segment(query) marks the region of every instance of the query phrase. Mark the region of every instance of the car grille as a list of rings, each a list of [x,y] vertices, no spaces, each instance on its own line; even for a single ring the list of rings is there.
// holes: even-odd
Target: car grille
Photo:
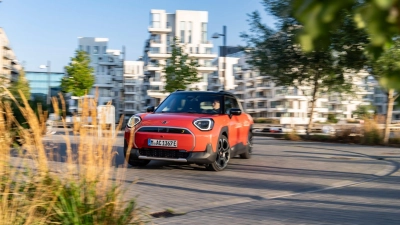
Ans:
[[[153,157],[166,158],[187,158],[189,154],[188,152],[184,151],[175,150],[163,149],[145,148],[141,149],[139,149],[139,154],[143,156]]]
[[[142,127],[137,131],[140,132],[144,132],[161,133],[166,133],[183,134],[191,134],[191,133],[188,129],[184,128],[180,128],[162,127]]]

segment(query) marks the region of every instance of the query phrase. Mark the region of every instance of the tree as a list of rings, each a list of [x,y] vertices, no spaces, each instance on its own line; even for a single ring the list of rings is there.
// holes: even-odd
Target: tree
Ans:
[[[164,67],[163,71],[166,75],[166,81],[165,92],[172,92],[179,89],[184,90],[188,89],[188,87],[192,84],[199,82],[202,78],[198,76],[198,72],[197,67],[201,66],[199,65],[196,59],[192,58],[186,53],[184,52],[184,48],[178,43],[178,39],[179,38],[175,37],[171,45],[172,52],[171,57],[167,59],[167,63]]]
[[[366,39],[365,35],[355,29],[355,25],[346,17],[341,21],[342,25],[339,29],[335,30],[332,36],[332,44],[327,47],[319,46],[319,48],[311,52],[304,52],[301,45],[297,43],[297,39],[303,28],[301,24],[287,12],[290,12],[290,6],[287,1],[275,0],[264,0],[264,5],[268,13],[278,17],[278,31],[274,31],[262,23],[260,14],[254,11],[250,16],[250,28],[251,34],[242,33],[242,37],[247,41],[250,50],[248,63],[256,68],[262,74],[269,75],[272,81],[278,86],[295,87],[303,91],[304,94],[309,96],[311,104],[310,117],[307,132],[309,135],[313,122],[313,118],[315,103],[321,94],[336,93],[349,93],[353,88],[350,75],[344,72],[357,71],[361,69],[365,60],[362,50],[363,43]],[[355,35],[359,38],[345,38],[349,35]]]
[[[61,87],[63,92],[71,93],[75,96],[82,96],[86,94],[92,87],[95,81],[95,78],[93,74],[94,70],[90,65],[90,57],[85,51],[81,51],[77,50],[75,57],[71,58],[71,61],[69,65],[65,67],[66,72],[66,76],[61,80]]]
[[[327,1],[313,0],[305,1],[299,0],[284,0],[285,4],[292,6],[290,13],[304,25],[304,29],[299,39],[304,51],[310,52],[319,45],[329,46],[331,42],[331,31],[340,27],[340,21],[343,16],[343,11],[348,12],[351,16],[352,20],[356,23],[358,28],[361,29],[367,33],[370,41],[366,53],[372,55],[373,59],[377,60],[383,52],[394,44],[393,40],[400,34],[400,1],[396,0],[384,0],[380,1],[374,0],[366,0],[362,1],[354,0]],[[388,74],[383,77],[385,85],[388,87],[400,90],[400,74]]]
[[[359,117],[357,118],[370,117],[373,113],[374,115],[375,108],[371,105],[359,105],[352,113],[353,115]]]
[[[21,99],[21,96],[19,92],[20,91],[22,92],[24,97],[28,100],[30,99],[30,90],[29,81],[26,79],[24,70],[22,69],[21,68],[18,79],[17,81],[12,83],[10,87],[10,91],[13,96],[17,99]]]
[[[383,81],[386,77],[400,74],[400,65],[398,60],[400,59],[400,39],[396,38],[392,47],[384,51],[377,60],[372,60],[372,72],[377,79],[381,81],[381,85],[382,89],[386,92],[387,98],[387,111],[385,124],[384,137],[384,144],[388,143],[390,135],[390,126],[392,118],[394,103],[400,94],[395,92],[395,89],[391,88],[392,87]]]

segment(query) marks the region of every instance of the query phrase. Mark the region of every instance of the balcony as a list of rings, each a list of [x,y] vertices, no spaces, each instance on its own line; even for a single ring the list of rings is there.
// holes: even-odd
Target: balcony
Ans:
[[[125,79],[124,81],[124,85],[129,85],[132,86],[137,85],[140,83],[138,81],[130,79]]]
[[[106,78],[105,80],[105,78],[97,77],[94,87],[102,87],[113,88],[114,86],[112,80],[110,78]]]
[[[189,53],[190,58],[191,57],[205,59],[214,59],[218,57],[219,56],[215,53],[209,52],[199,53],[201,52],[197,52],[193,53]]]
[[[165,59],[171,57],[171,54],[169,53],[162,53],[159,51],[150,51],[148,52],[148,56],[149,58],[158,59]]]
[[[156,22],[152,23],[148,28],[148,31],[151,33],[160,33],[158,34],[168,33],[172,32],[172,27],[168,25],[166,25],[163,27],[161,26],[163,25],[158,22]]]
[[[323,113],[328,113],[329,111],[329,109],[325,107],[315,107],[314,110],[314,112]]]
[[[123,76],[115,75],[113,76],[112,77],[112,81],[123,81]]]
[[[258,90],[262,90],[271,89],[272,87],[272,85],[270,84],[258,84],[256,88]]]
[[[159,90],[151,90],[151,89],[147,91],[148,96],[152,97],[153,98],[163,98],[167,97],[170,93],[166,92],[164,93],[163,91]]]
[[[161,44],[162,43],[161,39],[150,39],[150,45],[153,44]]]
[[[103,60],[99,61],[98,62],[99,65],[111,66],[115,66],[119,65],[122,66],[122,60],[121,60],[117,58],[107,58],[109,59],[108,61],[106,56]]]
[[[256,96],[254,99],[254,100],[263,101],[273,98],[272,97],[271,95],[263,95],[261,96]]]
[[[8,60],[12,60],[13,58],[9,53],[5,52],[4,51],[3,58]]]
[[[203,72],[213,72],[218,70],[218,68],[216,66],[212,65],[204,65],[196,68],[198,69],[196,70]]]
[[[137,94],[137,90],[136,92],[134,89],[128,88],[130,89],[125,89],[124,92],[126,94]]]
[[[209,86],[214,87],[220,87],[223,85],[219,83],[213,83]]]
[[[130,103],[138,101],[139,100],[137,100],[133,98],[127,98],[126,97],[125,102]]]
[[[12,65],[11,68],[12,68],[11,72],[15,74],[18,74],[19,72],[19,68],[16,67],[18,66]]]
[[[3,78],[10,80],[11,79],[11,75],[9,74],[0,74],[0,77]]]
[[[9,64],[3,64],[3,68],[6,69],[11,70],[11,65]]]
[[[162,68],[158,65],[157,64],[149,63],[145,68],[145,70],[150,71],[160,71]]]
[[[253,86],[246,86],[245,90],[248,91],[254,91],[255,89],[255,87]]]

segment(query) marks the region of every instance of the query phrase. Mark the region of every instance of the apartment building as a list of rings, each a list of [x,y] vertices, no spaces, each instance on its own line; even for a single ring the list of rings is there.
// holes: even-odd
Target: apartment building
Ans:
[[[143,88],[144,68],[144,61],[124,61],[124,74],[123,76],[124,80],[123,85],[124,83],[124,95],[123,99],[124,105],[124,116],[125,114],[124,123],[133,115],[137,113],[143,112],[144,97],[146,93],[144,91],[146,90]]]
[[[234,71],[234,67],[238,62],[239,58],[233,57],[218,57],[213,61],[213,65],[217,67],[219,69],[218,70],[210,74],[208,78],[208,90],[211,91],[221,91],[223,86],[225,91],[231,91],[235,90],[236,85],[235,84],[234,74],[233,69]],[[225,64],[225,70],[223,66],[223,65]]]
[[[12,49],[10,43],[6,34],[4,30],[0,26],[0,85],[4,85],[5,87],[9,87],[11,83],[12,82],[16,81],[18,78],[19,73],[22,68],[15,55],[15,54]],[[0,93],[1,97],[2,93]]]
[[[376,113],[382,115],[386,115],[387,113],[387,105],[388,105],[386,92],[383,91],[381,87],[379,87],[378,83],[376,80],[370,79],[372,80],[371,82],[375,84],[374,89],[374,94],[375,95],[371,96],[370,102],[371,100],[376,109]],[[398,104],[398,99],[394,104],[393,110],[392,121],[399,123],[400,121],[400,104]]]
[[[241,56],[240,52],[242,51],[241,48],[232,46],[225,46],[226,58],[223,54],[224,50],[224,46],[219,46],[219,57],[214,59],[211,63],[219,69],[208,76],[208,91],[218,91],[222,90],[229,91],[234,91],[236,87],[235,83],[234,72],[235,67],[239,62]],[[237,53],[240,55],[235,55]],[[224,85],[224,89],[222,88]]]
[[[227,56],[228,63],[233,57],[238,64],[233,65],[233,76],[227,75],[227,79],[234,79],[235,87],[233,92],[240,100],[245,110],[255,118],[260,117],[279,119],[281,124],[307,124],[309,120],[311,107],[311,89],[308,87],[299,87],[299,89],[294,87],[280,87],[275,85],[268,76],[261,75],[258,71],[253,70],[246,62],[246,53],[242,51]],[[337,119],[349,119],[353,117],[352,112],[360,105],[369,105],[373,103],[373,91],[376,85],[366,71],[362,71],[357,73],[349,73],[345,75],[352,80],[354,91],[352,94],[326,94],[320,93],[314,108],[313,121],[325,122],[329,114],[333,114]]]
[[[95,83],[89,94],[94,96],[97,88],[98,90],[98,105],[104,105],[111,101],[115,107],[116,121],[119,121],[120,116],[124,113],[123,92],[124,87],[123,82],[123,70],[125,55],[124,50],[113,50],[108,48],[108,38],[84,37],[80,37],[78,40],[79,49],[87,52],[90,56],[91,62],[90,66],[94,68],[95,79]]]
[[[208,12],[204,11],[194,11],[178,10],[174,13],[168,13],[164,10],[151,10],[150,15],[150,24],[148,30],[150,37],[146,40],[143,59],[145,68],[144,72],[145,76],[143,86],[146,89],[145,106],[154,105],[158,105],[169,93],[164,93],[165,78],[160,65],[165,65],[167,60],[171,55],[171,50],[170,46],[173,41],[174,37],[178,38],[180,43],[184,48],[190,57],[196,58],[201,66],[198,69],[198,76],[202,78],[200,82],[193,84],[190,88],[197,88],[200,90],[207,90],[208,80],[208,75],[213,73],[217,68],[212,61],[218,56],[212,52],[213,45],[209,39],[208,22]]]

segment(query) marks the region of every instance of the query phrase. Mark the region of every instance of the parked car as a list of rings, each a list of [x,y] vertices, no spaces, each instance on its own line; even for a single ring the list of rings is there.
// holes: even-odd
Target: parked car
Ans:
[[[124,143],[124,152],[126,160],[133,166],[145,166],[152,160],[158,160],[180,162],[202,165],[213,171],[220,171],[226,168],[231,157],[238,155],[242,158],[250,159],[252,151],[252,136],[253,120],[251,116],[243,112],[242,106],[234,95],[228,92],[188,91],[177,91],[170,94],[157,108],[149,107],[146,113],[136,114],[130,118],[125,128]]]

